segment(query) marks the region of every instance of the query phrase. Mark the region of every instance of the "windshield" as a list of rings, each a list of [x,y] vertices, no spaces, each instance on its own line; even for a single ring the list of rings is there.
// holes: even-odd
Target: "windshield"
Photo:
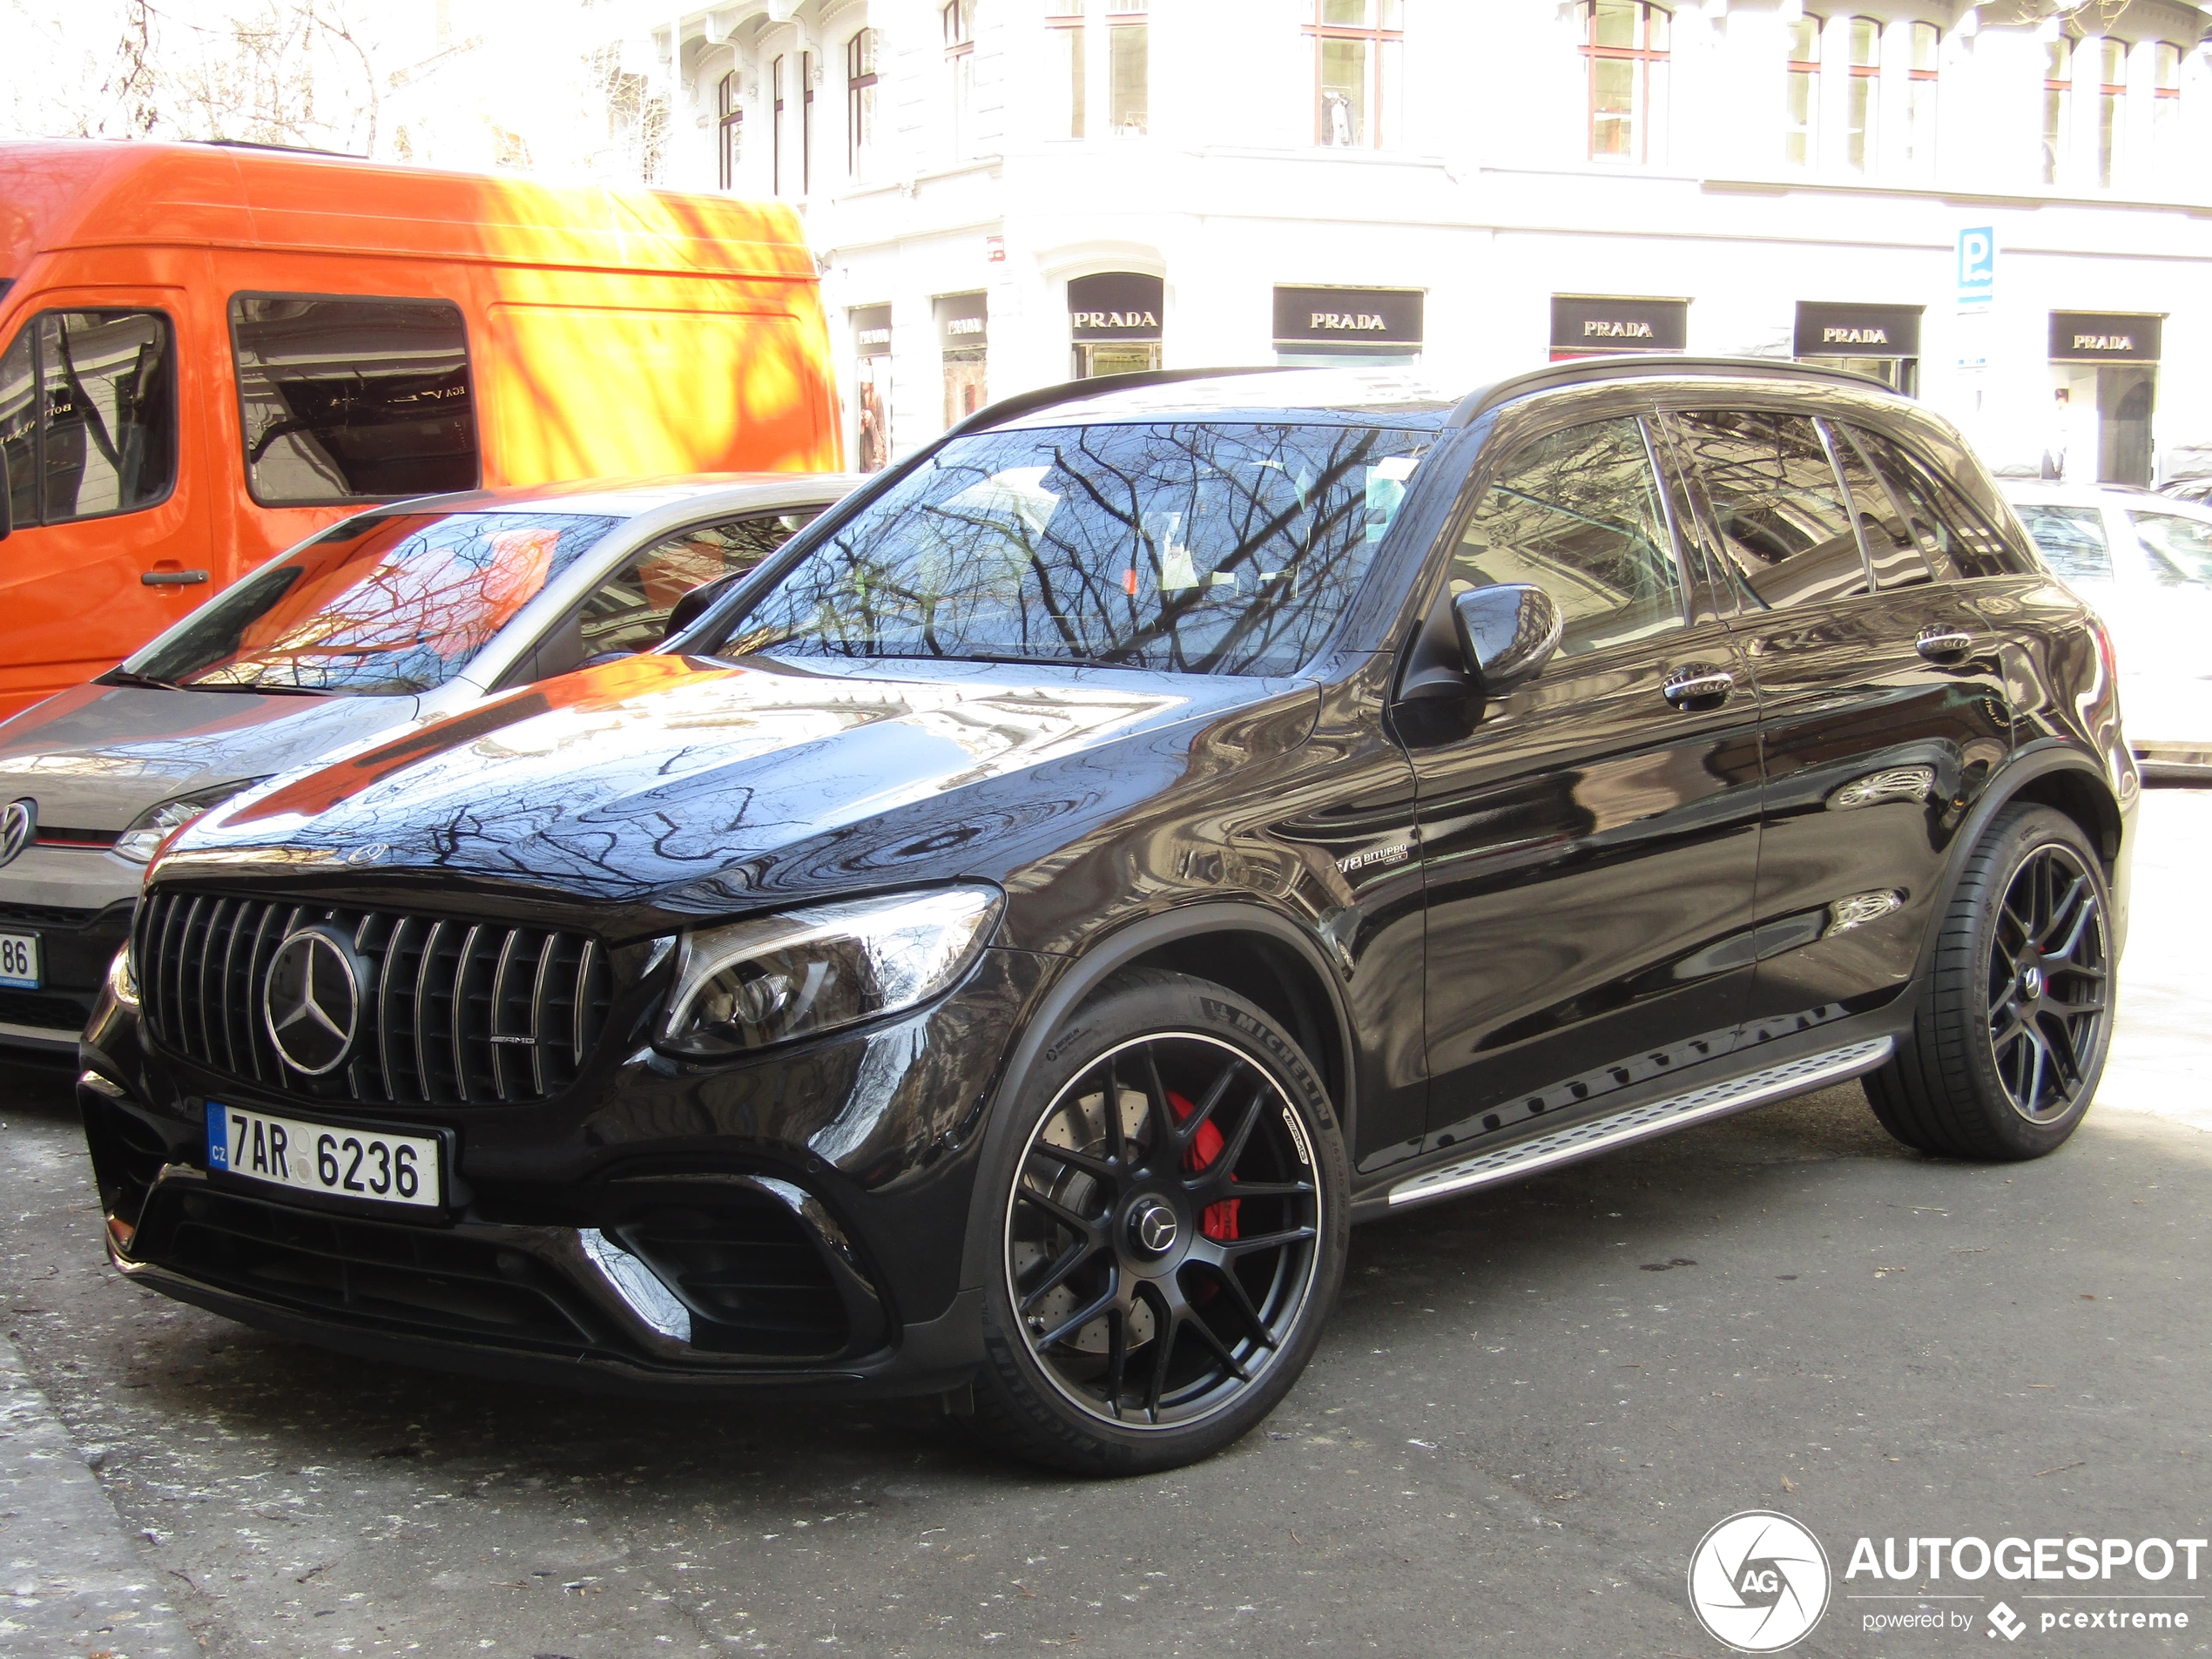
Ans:
[[[614,517],[530,513],[357,515],[243,579],[122,666],[124,674],[190,688],[403,695],[430,690],[453,678],[543,586],[621,522]]]
[[[2134,512],[2129,515],[2148,556],[2154,580],[2162,586],[2212,588],[2212,522],[2179,515],[2152,512]]]
[[[954,442],[802,558],[736,618],[722,637],[721,655],[1070,661],[1192,672],[1265,675],[1295,671],[1320,644],[1360,582],[1432,433],[1374,427],[1157,423],[997,432]]]

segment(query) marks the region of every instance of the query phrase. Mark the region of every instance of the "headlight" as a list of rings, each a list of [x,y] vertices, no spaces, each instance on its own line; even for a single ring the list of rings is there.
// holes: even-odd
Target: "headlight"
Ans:
[[[922,1002],[949,987],[968,969],[988,939],[1001,900],[995,888],[954,887],[887,897],[820,905],[685,933],[678,949],[676,981],[657,1042],[664,1049],[690,1057],[716,1058],[840,1028]]]
[[[134,1010],[139,1007],[139,998],[130,942],[126,941],[111,961],[107,978],[108,988],[118,1002]]]
[[[265,779],[251,779],[221,785],[165,801],[146,810],[120,835],[113,849],[118,856],[140,864],[147,863],[169,835],[207,811]]]

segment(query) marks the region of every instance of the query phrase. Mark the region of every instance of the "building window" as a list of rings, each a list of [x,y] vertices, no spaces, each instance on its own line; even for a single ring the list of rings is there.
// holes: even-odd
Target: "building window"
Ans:
[[[973,86],[974,0],[948,0],[941,10],[948,82],[950,138],[953,157],[957,159],[966,158],[972,136],[970,130]]]
[[[2151,42],[2153,58],[2153,100],[2151,133],[2153,149],[2161,165],[2171,165],[2176,162],[2182,134],[2181,73],[2182,49],[2172,42]]]
[[[872,144],[875,114],[877,76],[877,30],[863,28],[846,42],[848,170],[853,179],[860,179],[864,170],[864,158]]]
[[[1314,44],[1317,98],[1316,142],[1321,145],[1377,147],[1399,140],[1399,104],[1402,78],[1402,0],[1313,0],[1312,20],[1305,28]]]
[[[1808,12],[1790,25],[1790,57],[1786,65],[1784,159],[1790,166],[1810,169],[1818,164],[1818,125],[1821,105],[1820,88],[1823,19]]]
[[[1588,72],[1589,152],[1593,158],[1645,164],[1662,160],[1672,13],[1663,7],[1640,0],[1589,0],[1586,11],[1585,55]]]
[[[1048,0],[1048,81],[1055,104],[1048,136],[1080,139],[1086,136],[1086,75],[1084,0]]]
[[[786,181],[786,58],[779,55],[772,59],[770,71],[772,109],[771,137],[772,151],[772,192],[778,197],[784,196]]]
[[[1850,171],[1864,173],[1873,170],[1878,164],[1882,24],[1871,17],[1853,17],[1848,23],[1848,71],[1844,161]]]
[[[2060,179],[2069,140],[2074,61],[2074,42],[2062,37],[2046,44],[2046,60],[2042,104],[2042,182],[2055,185]]]
[[[2124,42],[2107,37],[2098,41],[2097,57],[2100,70],[2098,148],[2098,185],[2107,189],[2113,185],[2123,159],[2121,152],[2125,136],[2128,49]]]
[[[1149,132],[1149,30],[1145,0],[1107,0],[1109,96],[1109,118],[1113,131],[1121,136],[1141,137]]]
[[[1935,24],[1917,22],[1910,25],[1910,51],[1905,92],[1905,125],[1902,159],[1908,167],[1922,173],[1932,170],[1936,152],[1939,83],[1941,35]]]
[[[802,195],[811,194],[811,172],[815,92],[813,52],[800,53],[800,115],[799,128],[800,147],[800,187]]]
[[[738,73],[733,71],[721,77],[718,85],[718,175],[719,187],[726,192],[735,188],[740,160],[743,117]]]

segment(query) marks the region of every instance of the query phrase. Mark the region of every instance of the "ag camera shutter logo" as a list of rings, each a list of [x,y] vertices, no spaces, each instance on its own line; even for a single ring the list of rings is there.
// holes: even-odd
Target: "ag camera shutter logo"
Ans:
[[[1687,1583],[1692,1610],[1710,1635],[1737,1651],[1762,1654],[1782,1651],[1804,1638],[1817,1626],[1830,1601],[1832,1576],[1824,1549],[1810,1531],[1789,1516],[1769,1511],[1746,1511],[1727,1518],[1709,1531],[1692,1554]]]

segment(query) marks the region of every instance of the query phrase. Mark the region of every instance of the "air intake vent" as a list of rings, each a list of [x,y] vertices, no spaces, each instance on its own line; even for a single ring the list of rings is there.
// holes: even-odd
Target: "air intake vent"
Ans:
[[[206,1067],[302,1097],[374,1103],[511,1103],[548,1098],[572,1083],[587,1061],[608,1015],[611,979],[604,948],[585,935],[207,894],[154,893],[139,906],[132,945],[144,1015],[161,1044]],[[264,983],[280,944],[294,932],[314,925],[348,939],[365,968],[354,1040],[344,1064],[328,1076],[313,1077],[287,1063],[275,1049],[262,1016]]]

